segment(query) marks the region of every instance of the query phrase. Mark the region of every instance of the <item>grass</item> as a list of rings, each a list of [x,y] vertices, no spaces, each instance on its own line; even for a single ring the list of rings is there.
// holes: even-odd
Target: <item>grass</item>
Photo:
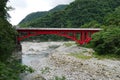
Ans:
[[[83,54],[79,53],[71,53],[67,55],[72,56],[73,56],[80,59],[89,59],[93,57],[91,56],[87,56]]]
[[[66,80],[65,76],[60,77],[56,76],[52,79],[50,80]]]
[[[65,45],[67,47],[69,47],[73,45],[75,45],[75,43],[71,42],[67,42],[62,45]]]
[[[97,53],[93,53],[95,54],[93,55],[95,58],[102,59],[107,59],[116,60],[120,60],[120,56],[119,56],[115,54],[107,54],[101,55]]]
[[[41,73],[44,74],[48,73],[50,70],[50,68],[49,67],[45,67],[41,69]]]
[[[100,60],[105,59],[118,60],[120,60],[120,56],[113,54],[100,55],[96,53],[92,53],[94,54],[91,56],[87,56],[83,54],[85,53],[71,53],[67,55],[72,56],[73,56],[80,59],[85,59],[96,58]]]

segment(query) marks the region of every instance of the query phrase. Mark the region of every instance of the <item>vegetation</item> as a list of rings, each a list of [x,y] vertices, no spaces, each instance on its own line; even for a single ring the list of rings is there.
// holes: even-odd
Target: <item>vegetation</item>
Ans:
[[[89,45],[89,46],[93,47],[93,48],[98,54],[103,55],[109,55],[114,57],[118,57],[116,58],[120,57],[119,54],[120,56],[120,23],[119,25],[120,14],[118,14],[120,10],[120,7],[116,8],[114,12],[110,13],[105,18],[105,23],[106,23],[104,27],[104,30],[100,31],[102,32],[97,33],[92,36],[93,38],[93,39]]]
[[[120,41],[120,29],[118,28],[109,28],[93,35],[93,39],[89,45],[92,47],[93,47],[93,48],[97,53],[102,55],[111,54],[118,55],[119,57],[120,53],[120,43],[119,45]]]
[[[69,47],[73,45],[75,45],[75,43],[71,42],[67,42],[62,45],[65,45],[67,47]]]
[[[0,60],[0,80],[20,80],[20,74],[23,73],[28,72],[32,72],[35,71],[31,68],[24,65],[21,65],[17,60],[13,59],[9,60],[11,61],[1,62]]]
[[[0,0],[0,80],[18,80],[20,79],[19,75],[21,74],[19,73],[22,73],[26,71],[32,72],[33,71],[32,69],[27,67],[28,66],[21,65],[18,61],[11,57],[12,53],[15,48],[16,44],[16,37],[17,33],[16,32],[12,26],[7,20],[7,19],[9,15],[7,13],[7,9],[8,11],[9,7],[6,7],[6,4],[8,0]]]
[[[12,53],[12,52],[15,48],[15,37],[16,39],[15,31],[12,27],[11,24],[7,23],[9,22],[4,19],[0,18],[0,24],[1,22],[0,27],[0,31],[1,29],[0,34],[0,61],[3,61],[9,58],[9,57]]]
[[[95,52],[93,56],[93,57],[101,60],[106,59],[116,60],[120,60],[120,56],[113,54],[108,54],[110,53],[102,55]]]
[[[34,12],[26,16],[19,24],[20,26],[24,27],[25,26],[25,27],[29,27],[29,25],[28,24],[33,22],[36,22],[38,19],[40,19],[45,16],[61,10],[60,11],[66,8],[67,5],[58,5],[58,6],[56,6],[56,7],[48,11],[43,11],[43,12]],[[26,25],[26,26],[25,25]]]
[[[90,22],[95,21],[98,23],[102,23],[105,21],[103,20],[105,16],[109,13],[113,12],[115,9],[116,8],[120,5],[120,1],[119,0],[113,1],[115,0],[76,0],[73,2],[65,8],[62,9],[62,11],[58,11],[51,13],[50,13],[43,17],[39,17],[41,18],[35,20],[34,18],[31,22],[29,22],[24,24],[20,24],[22,28],[23,27],[29,27],[27,26],[36,27],[57,27],[55,28],[62,27],[67,27],[65,28],[73,27],[71,28],[76,27],[80,27],[85,24]],[[33,15],[32,17],[34,17]],[[37,16],[37,13],[36,14]]]
[[[48,67],[44,67],[46,68],[42,68],[41,71],[42,74],[46,74],[46,73],[50,72],[50,68]]]
[[[55,75],[54,79],[50,79],[53,80],[66,80],[65,76],[60,77],[56,76]]]
[[[92,56],[87,56],[83,54],[85,53],[71,53],[67,55],[73,56],[80,59],[86,59],[84,60],[92,58]]]
[[[7,14],[8,16],[6,9],[6,4],[7,0],[1,0],[0,3],[1,3],[0,6],[0,31],[1,29],[0,34],[0,61],[4,61],[4,60],[8,59],[8,58],[11,54],[14,48],[15,48],[16,34],[15,30],[13,29],[11,24],[6,20],[7,18]]]

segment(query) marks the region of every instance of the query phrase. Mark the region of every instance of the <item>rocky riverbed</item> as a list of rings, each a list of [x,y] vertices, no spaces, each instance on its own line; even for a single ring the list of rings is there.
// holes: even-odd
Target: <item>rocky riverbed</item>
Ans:
[[[33,42],[24,42],[22,43],[23,51],[22,60],[23,64],[25,64],[32,67],[35,71],[34,73],[30,74],[26,74],[23,78],[23,80],[57,80],[54,78],[62,78],[59,80],[120,80],[120,61],[116,60],[111,60],[107,59],[101,60],[98,59],[93,57],[92,54],[94,52],[92,49],[82,48],[84,47],[79,47],[73,42],[65,43],[67,42],[39,42],[41,43]],[[86,58],[77,58],[71,55],[73,54],[80,54],[86,56],[88,57]]]

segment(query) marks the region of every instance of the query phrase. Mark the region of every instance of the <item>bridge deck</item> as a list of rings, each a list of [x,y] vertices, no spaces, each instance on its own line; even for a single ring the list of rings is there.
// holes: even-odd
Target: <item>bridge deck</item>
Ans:
[[[92,34],[101,30],[103,29],[97,28],[17,28],[16,31],[17,29],[18,33],[23,33],[21,32],[25,33],[24,32],[27,34],[24,34],[18,37],[18,41],[20,41],[31,36],[35,36],[45,34],[51,34],[60,36],[68,38],[75,41],[80,44],[83,45],[81,44],[89,43],[92,38],[91,37]],[[79,35],[80,38],[79,39],[77,35]]]
[[[17,30],[77,30],[75,31],[80,30],[98,30],[98,31],[103,29],[99,28],[17,28]]]

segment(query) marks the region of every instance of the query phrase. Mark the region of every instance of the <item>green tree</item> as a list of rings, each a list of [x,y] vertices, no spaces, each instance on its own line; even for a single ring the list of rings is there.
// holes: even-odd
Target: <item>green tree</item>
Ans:
[[[7,16],[6,11],[6,4],[8,0],[0,0],[0,18],[5,19],[6,19],[6,14]]]
[[[15,36],[15,31],[12,27],[12,25],[8,23],[9,22],[0,18],[0,24],[1,22],[0,27],[0,31],[1,29],[0,34],[0,60],[4,60],[3,61],[7,59],[12,53],[15,48],[15,42],[16,36],[15,38],[16,34]]]
[[[0,3],[1,3],[0,6],[0,31],[1,29],[0,34],[0,60],[6,60],[9,56],[10,54],[11,56],[13,49],[14,51],[15,45],[16,33],[14,29],[13,29],[11,24],[6,20],[7,18],[6,4],[8,0],[1,0]]]
[[[120,29],[116,27],[117,28],[109,28],[97,33],[96,32],[93,36],[92,35],[93,39],[89,45],[91,45],[96,52],[100,54],[111,54],[120,55],[120,46],[119,48],[120,44]]]
[[[105,18],[105,23],[103,24],[108,25],[120,26],[120,7],[117,7],[114,12],[108,14]]]
[[[7,12],[8,7],[7,9],[6,4],[8,0],[0,0],[0,80],[20,80],[20,76],[19,78],[20,73],[22,73],[26,71],[30,72],[34,71],[32,69],[22,65],[18,62],[19,61],[11,57],[12,54],[14,49],[15,49],[16,43],[16,31],[12,26],[7,20],[8,15]]]
[[[96,21],[92,21],[90,22],[85,24],[80,27],[84,28],[100,28],[101,26],[101,24]]]

